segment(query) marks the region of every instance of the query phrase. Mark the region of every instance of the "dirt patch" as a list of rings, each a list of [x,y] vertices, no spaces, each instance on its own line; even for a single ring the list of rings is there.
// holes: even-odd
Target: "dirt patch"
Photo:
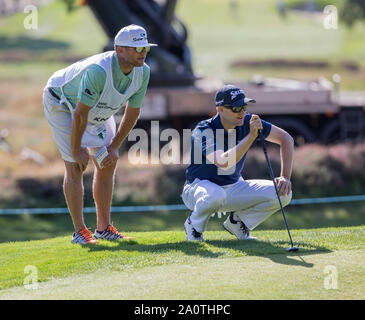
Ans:
[[[59,54],[41,54],[38,52],[34,52],[26,50],[10,50],[12,51],[0,52],[0,62],[27,62],[31,61],[54,62],[59,62],[72,63],[85,58],[84,56],[79,56]]]
[[[301,68],[305,69],[309,68],[322,69],[326,69],[332,67],[332,64],[326,61],[312,61],[297,59],[275,59],[253,60],[240,60],[242,59],[233,61],[230,65],[231,68],[256,67],[284,68]],[[350,71],[358,71],[362,68],[355,62],[345,60],[347,61],[339,61],[338,65],[341,67]]]

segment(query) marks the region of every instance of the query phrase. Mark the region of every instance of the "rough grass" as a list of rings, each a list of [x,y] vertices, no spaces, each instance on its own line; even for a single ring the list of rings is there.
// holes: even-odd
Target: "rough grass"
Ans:
[[[227,298],[239,299],[243,297],[268,299],[333,298],[364,298],[364,284],[362,280],[365,275],[365,270],[362,264],[365,240],[365,231],[363,227],[293,230],[293,237],[300,250],[296,255],[283,250],[288,246],[286,231],[259,231],[254,234],[262,240],[258,242],[237,241],[227,232],[206,232],[204,243],[186,243],[184,232],[150,232],[130,233],[136,239],[114,243],[105,241],[95,246],[71,245],[69,236],[46,240],[0,244],[0,281],[1,285],[0,298],[7,299],[27,298],[60,299],[75,298],[79,299],[96,297],[107,299],[119,297],[135,299],[154,297],[164,299]],[[334,265],[338,271],[338,291],[328,291],[322,286],[325,276],[323,268],[328,265]],[[30,265],[36,267],[39,290],[29,292],[22,286],[25,278],[24,268]],[[84,293],[77,285],[86,280],[95,289]],[[104,283],[113,283],[109,292],[100,293],[98,286]],[[191,275],[191,281],[184,281],[184,275]],[[228,281],[233,272],[235,281]],[[20,287],[13,290],[3,290],[15,286]],[[137,294],[138,290],[143,284],[145,288]],[[247,280],[244,290],[239,288]],[[133,295],[126,296],[130,289]],[[255,273],[255,278],[249,279]]]
[[[186,1],[179,2],[178,13],[189,29],[189,44],[192,50],[194,69],[200,71],[208,77],[223,78],[227,81],[241,81],[248,78],[257,73],[267,76],[296,78],[300,79],[307,78],[312,79],[321,76],[331,78],[334,73],[340,73],[343,81],[342,88],[357,90],[363,90],[363,86],[353,80],[363,78],[362,72],[353,72],[346,70],[337,64],[341,61],[353,61],[364,67],[365,43],[364,39],[365,29],[363,23],[358,23],[351,29],[345,27],[341,21],[337,30],[326,30],[323,26],[323,20],[319,16],[289,12],[286,19],[281,19],[276,8],[277,1],[272,0],[256,1],[237,1],[238,5],[235,11],[230,10],[229,1],[209,0],[209,14],[202,14],[204,5],[207,5],[208,1],[204,0]],[[331,66],[327,69],[279,68],[268,67],[264,68],[230,68],[231,62],[239,60],[268,59],[266,58],[302,59],[312,61],[324,61],[329,62]]]
[[[197,74],[201,73],[210,78],[219,78],[225,82],[246,80],[256,73],[260,73],[265,76],[276,76],[302,79],[323,76],[331,78],[334,73],[340,73],[343,81],[342,88],[354,90],[363,90],[364,73],[360,71],[351,71],[341,67],[340,61],[352,61],[364,67],[365,41],[364,42],[365,29],[363,23],[356,23],[350,30],[340,22],[338,30],[326,30],[323,26],[321,17],[311,15],[289,12],[286,19],[281,19],[276,8],[276,0],[247,1],[238,0],[237,10],[231,11],[230,1],[211,0],[179,1],[175,12],[188,28],[188,44],[191,50],[193,67]],[[59,0],[39,9],[38,30],[25,30],[23,24],[24,14],[6,17],[0,21],[0,58],[10,61],[17,58],[24,62],[2,63],[0,70],[0,79],[19,77],[36,78],[40,81],[46,81],[51,72],[60,68],[62,60],[64,65],[68,64],[67,59],[76,60],[80,57],[94,54],[100,51],[108,40],[101,27],[88,7],[83,7],[71,13],[67,13],[66,6]],[[230,68],[232,62],[239,60],[265,59],[276,58],[316,60],[331,62],[328,69],[277,68]],[[209,5],[209,12],[205,9]]]

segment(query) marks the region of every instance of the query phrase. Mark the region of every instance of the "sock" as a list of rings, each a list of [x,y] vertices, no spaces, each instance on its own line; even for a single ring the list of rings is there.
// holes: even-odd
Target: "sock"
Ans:
[[[241,220],[238,215],[237,216],[234,212],[233,217],[233,219],[238,222],[241,222]]]
[[[233,212],[231,212],[231,217],[230,215],[231,220],[233,223],[236,222],[240,222],[241,221],[239,217]]]

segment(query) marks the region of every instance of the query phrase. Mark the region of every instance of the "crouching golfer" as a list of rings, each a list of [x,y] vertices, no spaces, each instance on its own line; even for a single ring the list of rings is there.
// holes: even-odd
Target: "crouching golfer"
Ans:
[[[248,103],[254,103],[255,100],[247,98],[240,88],[230,85],[225,85],[216,93],[215,102],[217,113],[213,118],[200,122],[193,131],[191,142],[191,162],[186,171],[186,182],[183,189],[182,198],[186,206],[192,211],[184,225],[188,241],[194,240],[203,241],[203,233],[212,214],[218,212],[225,212],[230,213],[222,226],[240,240],[258,240],[250,235],[251,231],[280,208],[272,180],[244,180],[241,175],[248,149],[258,137],[258,130],[262,130],[264,139],[280,145],[281,163],[281,172],[280,177],[275,178],[283,206],[287,205],[290,201],[292,196],[290,179],[292,170],[294,144],[291,136],[283,130],[269,123],[262,120],[256,115],[252,115],[245,112]]]
[[[69,211],[72,217],[75,230],[71,242],[84,244],[97,243],[97,239],[115,240],[125,238],[115,227],[110,224],[110,210],[113,190],[115,169],[119,155],[118,151],[122,143],[137,121],[150,77],[150,68],[144,63],[147,53],[154,44],[148,43],[146,32],[144,28],[135,25],[131,25],[121,29],[115,38],[113,51],[98,54],[77,62],[66,68],[58,71],[53,74],[45,87],[43,97],[44,111],[53,133],[54,138],[65,164],[65,172],[63,189]],[[93,181],[93,195],[95,202],[97,214],[97,229],[92,238],[92,233],[85,225],[83,215],[83,173],[87,167],[90,155],[95,167]],[[117,130],[113,115],[122,108],[125,108],[122,120]],[[97,152],[105,146],[108,154],[101,162],[99,167]]]

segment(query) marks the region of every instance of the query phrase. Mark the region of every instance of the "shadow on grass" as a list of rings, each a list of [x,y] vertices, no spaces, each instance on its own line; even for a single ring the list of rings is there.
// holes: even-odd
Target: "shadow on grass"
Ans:
[[[290,246],[288,242],[280,241],[267,242],[261,241],[247,241],[243,242],[234,240],[225,241],[213,240],[208,242],[213,245],[220,248],[228,248],[244,252],[248,256],[259,256],[267,258],[276,263],[300,266],[310,268],[314,265],[303,260],[303,256],[307,256],[315,254],[322,254],[333,252],[324,246],[314,246],[307,243],[296,243],[295,245],[299,247],[299,251],[295,252],[289,252],[285,250]],[[300,261],[294,258],[299,256]]]
[[[192,242],[188,243],[182,242],[178,242],[158,244],[149,244],[151,245],[140,244],[135,240],[125,240],[119,241],[116,245],[112,247],[103,245],[103,240],[98,245],[92,246],[85,246],[83,247],[93,252],[96,251],[117,251],[121,250],[130,251],[136,251],[148,253],[162,253],[172,251],[180,251],[187,255],[197,255],[201,257],[210,258],[217,258],[225,254],[224,253],[218,252],[214,252],[203,246],[202,243]]]
[[[291,207],[286,210],[289,225],[291,230],[300,229],[309,229],[333,227],[348,227],[365,225],[365,205],[362,201],[358,203],[309,206],[303,206]],[[71,236],[73,229],[72,221],[69,215],[0,215],[0,242],[46,239],[66,235]],[[138,232],[169,231],[182,231],[184,223],[189,211],[177,212],[144,212],[112,214],[112,220],[115,226],[124,233]],[[66,207],[62,189],[62,179],[48,180],[46,186],[31,179],[23,179],[16,184],[25,196],[10,200],[0,198],[0,207],[5,208],[35,207]],[[279,211],[253,231],[274,230],[286,230],[282,215]],[[94,206],[89,182],[85,179],[85,206]],[[213,218],[209,221],[209,231],[221,231],[223,219]],[[96,226],[96,214],[84,214],[86,224],[93,230]],[[112,205],[134,205],[135,203],[116,203]],[[92,176],[84,176],[91,182]],[[42,206],[37,201],[42,198]]]
[[[178,242],[159,244],[140,244],[135,240],[127,240],[118,242],[115,246],[105,246],[102,242],[95,246],[83,246],[91,252],[100,251],[117,251],[121,250],[128,251],[137,251],[145,253],[163,253],[171,251],[180,251],[186,255],[191,256],[197,256],[200,258],[218,258],[226,256],[232,257],[245,256],[258,256],[267,258],[276,263],[288,265],[298,266],[310,268],[314,265],[305,261],[303,257],[315,254],[324,253],[322,254],[333,252],[327,248],[320,246],[315,246],[305,243],[296,243],[300,249],[298,252],[287,252],[285,249],[289,243],[283,241],[269,242],[259,241],[261,242],[251,241],[223,240],[208,240],[204,242]],[[299,256],[299,260],[294,258]],[[228,249],[230,252],[226,253]]]

